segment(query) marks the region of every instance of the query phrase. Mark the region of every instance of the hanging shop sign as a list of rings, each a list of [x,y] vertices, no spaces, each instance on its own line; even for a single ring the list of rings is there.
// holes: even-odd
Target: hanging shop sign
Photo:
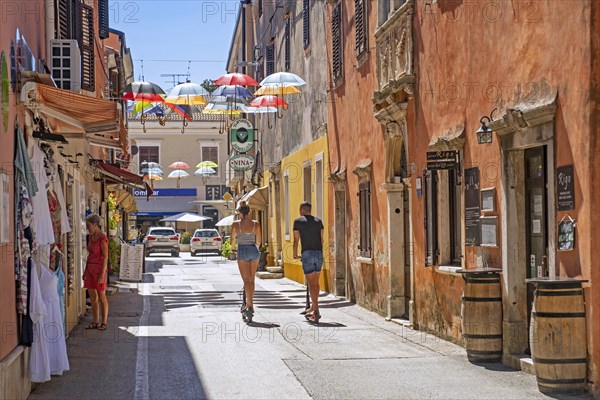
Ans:
[[[6,59],[5,53],[3,51],[0,56],[0,108],[2,111],[2,119],[4,132],[7,132],[8,128],[9,112],[9,88],[10,84],[9,77],[8,65]]]
[[[570,251],[574,249],[575,243],[575,232],[576,222],[570,216],[565,218],[558,224],[558,251]]]
[[[479,246],[480,242],[480,234],[481,230],[480,223],[480,213],[481,209],[480,204],[480,187],[479,168],[476,167],[472,168],[464,169],[465,200],[464,204],[465,210],[465,246]]]
[[[565,165],[567,166],[558,167],[556,175],[557,177],[557,210],[562,211],[575,210],[574,179],[574,174],[573,165]]]
[[[459,152],[455,150],[450,150],[446,151],[427,152],[427,170],[436,170],[453,169],[458,168],[459,164]]]
[[[254,167],[255,161],[253,157],[249,155],[245,154],[238,154],[230,157],[230,164],[231,168],[237,171],[245,171],[250,170]]]
[[[241,118],[236,120],[232,123],[230,134],[231,144],[234,150],[240,153],[245,153],[253,147],[254,139],[254,130],[252,124],[246,119]]]

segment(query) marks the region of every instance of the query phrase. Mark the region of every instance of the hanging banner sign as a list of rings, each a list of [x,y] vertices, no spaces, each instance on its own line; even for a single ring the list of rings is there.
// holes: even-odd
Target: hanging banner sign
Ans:
[[[237,171],[245,171],[250,170],[254,167],[255,161],[253,157],[249,155],[245,154],[238,154],[230,157],[230,164],[231,168]]]
[[[246,119],[241,118],[236,120],[232,123],[230,134],[231,144],[234,150],[240,153],[245,153],[253,147],[254,139],[254,130],[252,124]]]

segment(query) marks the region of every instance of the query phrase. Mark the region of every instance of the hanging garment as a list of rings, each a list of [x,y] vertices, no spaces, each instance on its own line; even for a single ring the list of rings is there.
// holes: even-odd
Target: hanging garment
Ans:
[[[50,362],[50,371],[52,375],[62,375],[63,372],[69,370],[69,363],[67,353],[65,336],[60,309],[60,303],[57,289],[58,283],[58,277],[47,267],[41,266],[40,286],[42,297],[47,309],[47,313],[44,318],[43,341],[45,339]]]
[[[34,340],[34,324],[31,315],[32,306],[31,304],[33,300],[31,290],[27,290],[27,305],[26,309],[28,312],[21,315],[21,325],[20,340],[19,344],[27,347],[31,347]],[[30,257],[28,261],[27,284],[27,288],[31,288],[32,284],[31,282],[32,276],[32,260]]]
[[[31,157],[31,161],[37,185],[40,190],[32,197],[33,211],[33,220],[34,242],[38,244],[50,244],[54,243],[54,235],[48,202],[47,190],[49,183],[44,166],[45,158],[44,154],[36,144],[34,144]]]
[[[48,314],[46,306],[42,297],[42,291],[39,280],[38,275],[39,266],[33,266],[31,276],[31,286],[30,290],[31,296],[31,311],[30,315],[33,321],[34,333],[34,338],[30,352],[30,378],[32,382],[45,382],[50,380],[50,361],[48,349],[48,343],[45,337],[45,319]]]
[[[59,251],[60,251],[61,225],[61,208],[57,198],[51,189],[47,194],[48,198],[48,205],[50,212],[51,219],[54,235],[54,241],[55,245],[52,250],[50,254],[50,263],[49,263],[51,270],[55,271],[61,267],[61,257]]]
[[[57,278],[57,291],[59,300],[61,315],[63,326],[63,330],[66,332],[65,308],[64,303],[64,298],[65,276],[62,267],[57,269],[54,273],[56,274]]]
[[[35,196],[38,190],[39,190],[29,157],[27,152],[27,148],[25,143],[23,130],[21,126],[17,125],[15,134],[16,138],[15,143],[16,143],[14,164],[16,171],[22,178],[26,186],[29,198]]]
[[[68,215],[66,202],[65,202],[63,189],[60,181],[60,177],[57,170],[52,176],[51,183],[51,187],[57,199],[60,206],[60,220],[61,224],[60,226],[61,234],[67,233],[71,232],[70,220]]]

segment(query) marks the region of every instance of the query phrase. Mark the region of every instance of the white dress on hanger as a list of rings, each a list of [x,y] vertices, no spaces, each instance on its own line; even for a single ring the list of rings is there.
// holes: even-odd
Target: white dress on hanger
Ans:
[[[60,303],[57,289],[58,283],[58,278],[47,266],[42,266],[41,270],[40,285],[42,297],[47,309],[47,313],[44,319],[43,337],[46,342],[50,363],[50,371],[52,375],[62,375],[63,372],[69,370],[69,363],[67,354],[66,343],[60,307]]]
[[[33,322],[33,329],[34,335],[32,345],[30,351],[30,378],[32,382],[45,382],[51,380],[50,371],[50,361],[47,347],[47,343],[44,339],[44,334],[43,330],[45,317],[47,314],[47,309],[42,297],[41,289],[39,284],[38,271],[39,267],[32,261],[30,296],[31,303],[30,306],[30,315]]]
[[[38,244],[53,244],[55,241],[54,234],[48,202],[47,192],[49,183],[44,165],[45,155],[35,142],[32,147],[31,162],[32,167],[38,188],[37,193],[32,197],[34,242]]]

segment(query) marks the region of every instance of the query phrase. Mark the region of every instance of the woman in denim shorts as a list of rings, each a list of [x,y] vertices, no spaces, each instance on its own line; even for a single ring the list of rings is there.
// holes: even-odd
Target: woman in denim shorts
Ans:
[[[232,226],[231,239],[231,244],[233,251],[237,251],[237,255],[238,267],[244,283],[244,289],[246,296],[246,308],[242,310],[245,320],[251,322],[254,311],[253,306],[253,297],[255,289],[255,276],[260,256],[259,247],[262,241],[260,223],[249,218],[250,208],[245,201],[241,201],[236,211],[241,214],[241,219],[234,222]]]

